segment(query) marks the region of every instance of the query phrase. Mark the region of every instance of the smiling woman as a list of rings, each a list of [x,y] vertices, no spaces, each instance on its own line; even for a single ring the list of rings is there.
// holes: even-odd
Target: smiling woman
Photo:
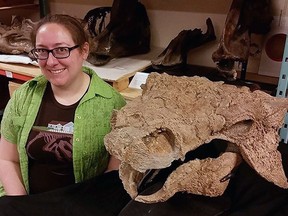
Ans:
[[[34,46],[33,54],[38,61],[42,74],[20,86],[14,93],[6,107],[1,125],[0,158],[0,181],[2,185],[2,195],[24,195],[36,194],[60,188],[90,179],[103,173],[118,168],[119,162],[106,151],[104,144],[104,137],[110,130],[110,118],[114,109],[120,109],[126,103],[123,97],[108,84],[99,78],[93,70],[82,66],[89,53],[89,45],[87,37],[81,24],[78,20],[70,16],[57,14],[44,17],[33,30],[31,38]]]

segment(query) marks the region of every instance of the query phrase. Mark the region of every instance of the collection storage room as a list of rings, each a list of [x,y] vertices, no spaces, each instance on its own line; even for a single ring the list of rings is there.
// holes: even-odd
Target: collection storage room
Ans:
[[[93,0],[0,0],[0,216],[212,216],[288,216],[288,99],[287,95],[288,75],[288,23],[288,0]]]

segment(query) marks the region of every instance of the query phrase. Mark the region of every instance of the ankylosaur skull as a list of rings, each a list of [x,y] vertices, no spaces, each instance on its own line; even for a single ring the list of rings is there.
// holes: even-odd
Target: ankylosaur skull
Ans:
[[[220,82],[213,82],[205,78],[197,77],[178,77],[165,74],[151,73],[143,87],[143,94],[130,102],[120,110],[114,113],[111,121],[112,131],[105,138],[105,145],[110,154],[121,160],[119,174],[126,191],[136,200],[149,203],[167,200],[177,192],[184,191],[190,193],[211,196],[220,196],[225,190],[230,180],[221,182],[243,159],[265,179],[283,188],[288,188],[287,180],[282,165],[281,155],[277,149],[280,138],[278,132],[282,125],[288,106],[288,98],[277,98],[259,90],[252,92],[246,87],[238,87]],[[200,146],[216,139],[224,140],[237,147],[238,152],[225,152],[217,158],[196,159],[183,164],[170,174],[161,189],[150,195],[138,195],[137,188],[146,172],[152,169],[162,169],[170,166],[174,160],[184,160],[187,153],[196,149]]]

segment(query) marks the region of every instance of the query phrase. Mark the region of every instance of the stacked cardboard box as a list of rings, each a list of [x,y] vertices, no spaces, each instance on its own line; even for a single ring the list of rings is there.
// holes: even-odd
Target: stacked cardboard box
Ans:
[[[11,97],[13,93],[21,84],[11,81],[10,80],[8,85],[9,87],[9,91]]]

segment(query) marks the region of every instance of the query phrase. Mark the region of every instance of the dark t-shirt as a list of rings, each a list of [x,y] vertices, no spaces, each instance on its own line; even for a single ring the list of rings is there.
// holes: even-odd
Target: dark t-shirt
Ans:
[[[75,182],[73,171],[72,149],[73,131],[73,125],[75,111],[79,102],[69,106],[65,106],[58,103],[55,99],[50,85],[48,84],[37,116],[33,127],[29,135],[26,149],[29,160],[29,185],[31,194],[44,192],[72,184]]]

